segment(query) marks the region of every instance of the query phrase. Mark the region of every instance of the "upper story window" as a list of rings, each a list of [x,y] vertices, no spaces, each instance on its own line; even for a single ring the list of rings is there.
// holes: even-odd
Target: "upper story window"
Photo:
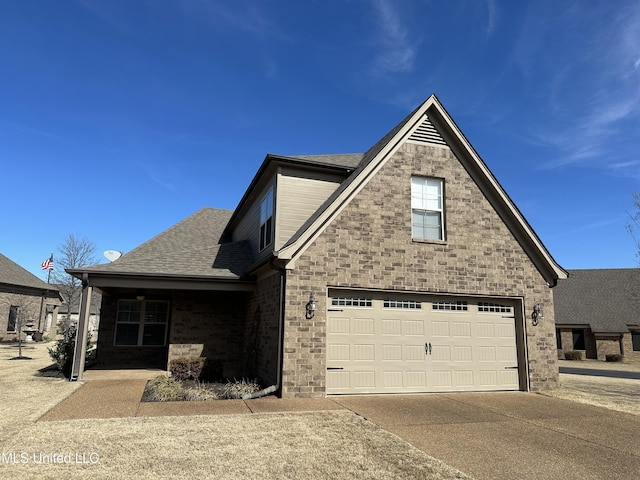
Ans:
[[[259,250],[262,250],[272,242],[273,236],[273,188],[271,188],[262,200],[260,208],[260,231]]]
[[[411,184],[412,233],[413,239],[428,240],[444,240],[444,218],[443,195],[443,179],[419,177],[411,177]]]

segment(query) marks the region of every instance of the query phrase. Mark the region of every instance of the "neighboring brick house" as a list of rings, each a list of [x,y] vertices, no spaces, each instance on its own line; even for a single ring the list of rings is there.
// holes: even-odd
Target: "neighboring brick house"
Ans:
[[[585,358],[605,360],[607,354],[621,354],[628,359],[640,359],[640,269],[634,268],[625,269],[597,269],[569,270],[569,278],[561,281],[555,289],[556,316],[555,314],[557,346],[559,358],[563,358],[564,352],[576,350],[585,351]]]
[[[42,332],[47,331],[52,323],[54,324],[57,311],[62,299],[58,290],[55,286],[48,284],[0,253],[0,339],[13,340],[17,339],[20,323],[31,323]]]
[[[57,325],[59,326],[67,323],[74,324],[78,323],[80,313],[80,296],[76,294],[74,295],[70,294],[72,288],[68,285],[56,285],[62,295],[63,303],[59,306],[57,314]],[[91,341],[93,342],[97,340],[99,320],[100,320],[100,311],[102,300],[102,295],[95,290],[92,294],[89,313],[89,323],[88,330],[91,334]]]
[[[224,376],[253,375],[280,395],[314,397],[335,394],[499,390],[539,390],[558,386],[558,375],[552,288],[565,274],[435,96],[429,98],[364,154],[301,156],[267,155],[234,212],[205,208],[110,264],[69,271],[84,282],[85,300],[93,289],[104,291],[98,345],[98,361],[108,365],[153,365],[165,368],[169,359],[184,355],[202,355],[223,362]],[[72,378],[82,378],[82,341],[78,347]]]

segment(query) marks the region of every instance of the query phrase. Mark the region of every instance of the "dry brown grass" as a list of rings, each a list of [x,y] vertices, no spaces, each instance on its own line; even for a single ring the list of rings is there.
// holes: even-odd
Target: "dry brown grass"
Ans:
[[[4,462],[0,462],[0,479],[56,478],[74,479],[97,478],[102,479],[195,478],[235,479],[239,478],[316,479],[429,479],[440,480],[469,478],[369,422],[347,411],[288,414],[265,414],[179,417],[147,417],[37,422],[37,418],[81,385],[60,379],[33,377],[34,371],[50,363],[41,343],[27,353],[35,359],[12,365],[8,355],[0,354],[0,402],[4,409],[0,425]],[[36,463],[42,455],[70,455],[61,459],[70,463]],[[26,463],[8,464],[12,452],[18,462],[24,458]],[[83,460],[90,463],[75,463]]]
[[[561,388],[544,392],[546,395],[623,412],[640,415],[640,381],[632,379],[620,379],[604,377],[578,375],[560,374]]]

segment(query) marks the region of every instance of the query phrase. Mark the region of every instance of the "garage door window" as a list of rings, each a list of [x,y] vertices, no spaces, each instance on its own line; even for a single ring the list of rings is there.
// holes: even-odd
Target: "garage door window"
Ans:
[[[332,299],[332,306],[339,306],[362,307],[372,307],[372,298],[366,297],[337,297]]]
[[[400,300],[386,299],[383,303],[383,308],[402,309],[413,309],[413,310],[422,308],[421,302],[414,301],[410,300]]]
[[[468,302],[464,301],[452,301],[448,302],[444,301],[442,302],[435,302],[431,305],[433,310],[446,311],[468,311]]]
[[[510,306],[493,303],[483,302],[478,302],[478,312],[495,313],[513,313],[513,308]]]

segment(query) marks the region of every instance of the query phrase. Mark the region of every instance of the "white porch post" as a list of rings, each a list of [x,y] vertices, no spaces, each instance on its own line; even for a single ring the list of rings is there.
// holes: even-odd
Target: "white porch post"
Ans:
[[[83,286],[81,300],[74,352],[70,381],[82,380],[84,369],[86,354],[86,348],[89,322],[92,287],[88,285],[87,276],[88,275],[84,274],[82,284]]]

